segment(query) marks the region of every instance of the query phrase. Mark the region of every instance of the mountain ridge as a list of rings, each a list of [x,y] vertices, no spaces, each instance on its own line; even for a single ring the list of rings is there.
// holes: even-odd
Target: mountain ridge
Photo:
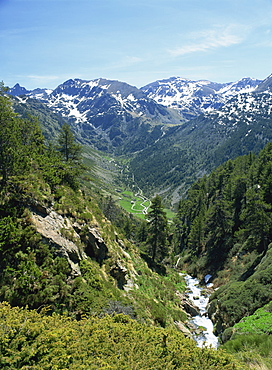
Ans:
[[[183,115],[188,119],[195,118],[202,113],[212,111],[219,108],[231,98],[240,93],[253,91],[262,82],[260,80],[249,78],[243,78],[235,82],[225,83],[218,83],[205,80],[200,80],[196,81],[177,77],[172,77],[168,79],[159,80],[140,88],[147,93],[147,96],[164,105],[178,110]]]
[[[9,89],[9,93],[14,96],[24,94],[46,102],[50,100],[50,96],[54,96],[65,90],[69,95],[75,91],[80,86],[85,86],[80,93],[81,98],[84,91],[85,96],[89,94],[88,88],[101,87],[106,90],[111,94],[119,93],[119,96],[114,96],[123,104],[129,103],[121,100],[122,97],[129,98],[130,102],[135,99],[144,99],[148,98],[163,106],[177,110],[185,120],[194,118],[199,114],[217,109],[221,106],[228,100],[239,93],[250,92],[254,91],[259,84],[263,83],[268,79],[262,80],[246,77],[235,82],[223,83],[219,83],[206,80],[191,80],[186,78],[176,77],[169,78],[155,81],[139,88],[120,81],[101,78],[90,80],[83,80],[78,78],[70,79],[59,85],[54,90],[37,88],[33,90],[28,90],[18,84]],[[50,106],[55,106],[51,98]]]
[[[141,150],[148,144],[149,138],[153,136],[153,141],[158,139],[165,134],[160,128],[163,125],[175,125],[180,124],[183,120],[177,111],[169,109],[148,98],[144,92],[128,84],[117,81],[102,79],[98,79],[90,81],[86,81],[78,79],[71,79],[60,85],[53,91],[42,90],[26,93],[31,98],[35,98],[46,104],[54,112],[60,114],[63,118],[67,119],[79,136],[88,144],[95,145],[97,149],[108,151],[112,151],[121,146],[127,151],[134,151]],[[15,94],[18,90],[18,86],[15,90],[10,89],[10,95]]]
[[[272,118],[271,114],[272,94],[268,92],[258,93],[254,92],[235,96],[219,109],[210,113],[205,113],[177,127],[167,137],[163,137],[159,142],[137,154],[132,160],[130,164],[136,180],[144,191],[159,191],[163,197],[172,197],[171,203],[172,205],[185,194],[189,185],[225,161],[250,152],[258,153],[264,147],[267,142],[272,140]]]

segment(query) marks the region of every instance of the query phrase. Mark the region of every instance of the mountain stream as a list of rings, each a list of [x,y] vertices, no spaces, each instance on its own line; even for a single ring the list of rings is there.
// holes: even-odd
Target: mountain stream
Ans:
[[[199,347],[207,346],[211,346],[217,349],[218,345],[218,339],[213,333],[213,325],[212,321],[208,318],[207,313],[207,308],[209,299],[209,295],[206,290],[200,287],[198,279],[192,277],[188,275],[184,276],[187,286],[188,291],[187,294],[189,300],[193,302],[195,306],[199,307],[200,315],[192,317],[191,323],[198,328],[203,328],[203,331],[201,335],[195,335],[194,338],[197,343]],[[208,288],[212,286],[211,284],[207,284],[211,276],[205,276],[206,287]]]

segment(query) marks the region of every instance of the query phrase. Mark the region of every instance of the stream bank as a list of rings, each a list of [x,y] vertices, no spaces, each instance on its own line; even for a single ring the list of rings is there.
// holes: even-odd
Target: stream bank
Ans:
[[[192,307],[195,307],[190,314],[191,318],[188,325],[192,327],[193,334],[193,338],[197,343],[198,347],[211,346],[217,349],[219,342],[218,344],[218,339],[213,333],[213,323],[208,317],[207,311],[208,307],[209,299],[209,295],[208,288],[212,287],[208,282],[210,277],[208,274],[205,279],[206,287],[201,287],[199,284],[199,280],[188,275],[183,275],[187,285],[187,289],[186,296],[192,304]]]

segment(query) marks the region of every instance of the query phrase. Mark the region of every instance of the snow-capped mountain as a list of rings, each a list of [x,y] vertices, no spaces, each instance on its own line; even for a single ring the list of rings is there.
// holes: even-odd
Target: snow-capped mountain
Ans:
[[[74,117],[77,122],[87,122],[95,127],[100,126],[106,119],[112,121],[113,117],[117,115],[123,120],[127,120],[138,117],[147,120],[157,121],[161,123],[170,123],[174,121],[173,114],[163,106],[158,104],[147,97],[145,93],[135,87],[122,82],[103,79],[98,79],[90,81],[85,81],[78,79],[73,80],[69,80],[59,86],[50,94],[46,100],[48,106],[52,108],[56,111],[67,117]]]
[[[255,91],[256,92],[272,92],[272,74],[270,75],[264,80],[259,84]]]
[[[204,80],[196,81],[174,77],[167,80],[156,81],[140,89],[123,82],[104,79],[97,79],[89,81],[78,79],[70,79],[53,90],[39,89],[28,91],[17,84],[9,93],[17,95],[22,93],[31,98],[35,98],[44,103],[55,113],[60,114],[64,119],[68,120],[81,139],[85,142],[93,144],[97,148],[103,150],[118,150],[122,152],[133,152],[141,150],[163,138],[167,138],[172,132],[185,131],[173,129],[187,121],[191,121],[193,126],[189,129],[193,131],[200,125],[209,122],[217,127],[221,126],[220,132],[223,136],[245,121],[249,126],[251,122],[263,120],[265,116],[270,118],[271,108],[272,75],[263,81],[249,78],[245,78],[235,82],[222,84]],[[227,130],[222,130],[224,125]],[[204,134],[199,131],[199,136]],[[196,141],[201,140],[195,137]]]
[[[195,81],[178,77],[173,77],[168,79],[156,81],[140,88],[146,93],[148,97],[167,107],[176,109],[187,119],[192,119],[205,112],[210,112],[219,108],[235,95],[253,91],[260,84],[261,80],[259,80],[248,78],[244,78],[236,82],[226,83],[217,83],[205,80]]]
[[[185,193],[187,188],[198,178],[206,174],[219,165],[226,161],[251,152],[258,153],[268,142],[272,142],[272,75],[257,87],[258,88],[251,92],[237,94],[218,109],[210,112],[206,112],[180,126],[176,127],[174,132],[160,140],[159,145],[155,144],[137,154],[131,162],[131,167],[137,182],[144,191],[151,190],[159,192],[173,204]],[[148,172],[149,168],[153,170]]]
[[[267,92],[261,93],[252,92],[247,94],[239,94],[234,98],[230,100],[218,111],[214,112],[211,116],[212,117],[213,115],[217,117],[217,123],[220,125],[226,125],[234,127],[243,119],[249,127],[253,122],[257,123],[268,118],[271,119],[272,109],[272,93]]]
[[[177,114],[170,111],[163,106],[148,98],[144,92],[137,88],[122,82],[103,79],[99,79],[88,81],[77,79],[70,79],[53,90],[41,89],[37,89],[29,91],[17,84],[8,92],[15,96],[23,94],[42,101],[57,113],[59,113],[64,117],[73,118],[77,123],[86,122],[95,127],[100,126],[102,121],[104,121],[103,117],[107,117],[107,121],[110,116],[116,115],[125,120],[129,120],[130,116],[134,118],[139,117],[143,118],[147,120],[157,121],[161,123],[179,123],[180,120]]]
[[[89,81],[78,79],[70,79],[53,90],[39,89],[28,91],[17,86],[10,90],[10,94],[17,95],[16,92],[22,92],[28,97],[38,99],[47,105],[54,113],[58,113],[64,118],[69,121],[74,128],[83,139],[89,143],[95,144],[99,149],[106,150],[126,144],[127,149],[129,146],[128,140],[137,140],[136,150],[141,150],[146,140],[150,140],[149,134],[153,133],[153,140],[157,140],[164,134],[164,130],[156,128],[157,125],[175,125],[181,123],[182,118],[177,111],[168,108],[147,97],[143,91],[126,83],[103,79],[97,79]]]
[[[37,88],[33,90],[28,90],[24,87],[20,86],[18,82],[15,86],[9,89],[9,94],[13,96],[18,96],[23,95],[32,96],[39,100],[47,98],[50,93],[51,95],[52,90],[49,89]]]
[[[67,81],[53,90],[40,89],[33,91],[25,91],[17,85],[12,93],[23,92],[26,97],[20,97],[19,101],[31,103],[39,101],[46,103],[46,108],[61,115],[64,119],[69,121],[81,142],[94,145],[97,149],[114,152],[118,154],[134,154],[129,165],[139,186],[145,191],[153,193],[158,192],[169,199],[170,204],[174,204],[186,190],[191,183],[225,161],[250,152],[258,152],[268,141],[272,141],[272,75],[262,81],[246,78],[233,83],[219,84],[208,81],[193,81],[177,78],[154,82],[141,90],[122,82],[100,79],[85,81],[77,79]],[[180,112],[189,119],[183,121]],[[59,124],[57,120],[56,130]]]

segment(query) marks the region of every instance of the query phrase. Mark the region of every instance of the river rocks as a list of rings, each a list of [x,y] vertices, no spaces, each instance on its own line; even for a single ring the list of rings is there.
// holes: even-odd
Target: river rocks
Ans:
[[[193,314],[191,320],[190,318],[189,323],[193,325],[192,331],[198,346],[201,347],[211,345],[216,348],[218,344],[218,338],[214,335],[213,330],[213,324],[211,320],[207,317],[207,308],[209,300],[209,296],[205,288],[200,286],[198,279],[192,277],[186,274],[185,279],[187,285],[187,289],[185,303],[184,308],[186,307],[188,311],[193,308],[192,313],[195,313],[195,306],[196,306],[198,313],[197,315]],[[190,303],[190,308],[188,309],[185,304],[189,301]],[[188,324],[185,326],[189,327]]]
[[[196,316],[200,315],[200,311],[198,307],[190,300],[189,299],[186,295],[182,294],[179,292],[175,293],[177,294],[181,301],[181,305],[185,312],[189,314],[191,316]]]
[[[214,300],[211,301],[208,307],[208,314],[215,326],[215,331],[216,335],[220,335],[227,327],[226,322],[225,324],[224,320],[221,316],[220,311],[220,303],[219,301],[214,299]]]
[[[192,333],[182,322],[178,321],[179,322],[175,322],[175,324],[178,330],[179,330],[183,333],[185,337],[189,337],[189,338],[193,339],[193,337]]]

